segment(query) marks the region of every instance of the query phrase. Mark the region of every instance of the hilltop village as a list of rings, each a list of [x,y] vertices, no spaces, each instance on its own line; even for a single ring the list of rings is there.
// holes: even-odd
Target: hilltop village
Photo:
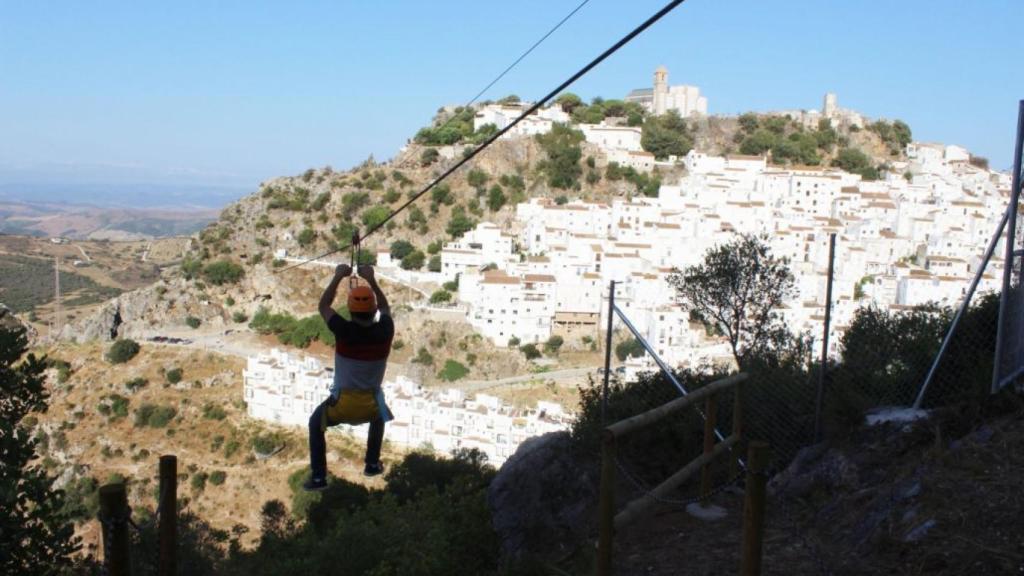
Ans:
[[[486,222],[442,248],[440,281],[459,280],[458,300],[474,328],[498,346],[543,341],[556,334],[570,342],[597,338],[606,321],[609,282],[617,282],[616,301],[669,364],[696,367],[728,360],[728,348],[720,339],[709,338],[703,326],[688,321],[665,277],[674,269],[698,264],[707,250],[741,233],[765,234],[775,255],[787,257],[799,290],[782,312],[793,331],[820,333],[824,315],[830,234],[837,235],[831,351],[836,354],[839,338],[858,306],[910,307],[932,302],[953,306],[962,298],[1006,206],[1011,176],[975,164],[969,152],[960,146],[910,142],[903,151],[904,160],[890,162],[887,171],[874,181],[836,168],[817,166],[774,166],[765,155],[712,156],[694,149],[684,156],[659,160],[641,148],[641,128],[601,122],[574,126],[604,154],[603,162],[643,173],[663,169],[683,169],[679,182],[661,185],[655,197],[638,196],[603,202],[539,198],[517,204],[515,225],[507,230]],[[695,86],[667,86],[667,70],[657,69],[653,89],[635,90],[627,97],[655,113],[673,110],[692,119],[707,114],[707,101]],[[825,94],[822,110],[777,111],[803,126],[833,125],[860,130],[867,122],[860,113],[838,107],[836,94]],[[555,105],[528,118],[504,137],[521,138],[550,131],[554,122],[568,122],[568,116]],[[492,104],[478,111],[476,122],[504,127],[526,108],[527,104]],[[983,292],[997,290],[1002,267],[999,248],[978,288]],[[377,257],[382,266],[394,265],[385,251]]]
[[[568,195],[529,198],[515,205],[513,218],[500,223],[484,221],[439,249],[440,266],[431,270],[408,270],[385,249],[375,254],[377,266],[386,277],[423,286],[457,285],[454,298],[430,306],[464,314],[465,321],[497,347],[515,347],[560,337],[568,348],[595,347],[607,323],[609,283],[616,282],[615,302],[667,364],[701,370],[732,363],[729,345],[690,317],[666,279],[671,272],[701,263],[707,250],[742,233],[764,236],[775,256],[785,257],[796,279],[796,293],[780,311],[791,331],[820,338],[825,312],[830,235],[837,237],[829,353],[837,356],[842,335],[859,307],[871,305],[896,310],[931,303],[954,305],[962,298],[981,261],[982,252],[1001,218],[1011,185],[1009,175],[991,170],[962,147],[910,141],[889,149],[884,169],[872,173],[847,171],[833,165],[776,164],[768,153],[712,155],[698,146],[681,156],[658,157],[643,148],[643,129],[623,116],[586,124],[556,103],[527,117],[503,136],[503,140],[531,139],[565,125],[580,132],[600,169],[658,176],[659,185],[651,192],[594,201]],[[667,69],[656,69],[652,88],[632,90],[623,100],[654,115],[669,113],[696,123],[708,118],[708,101],[697,86],[669,86]],[[871,130],[870,120],[856,111],[839,107],[836,94],[825,94],[821,110],[787,110],[768,113],[798,131],[841,129],[845,134]],[[477,106],[472,130],[505,129],[531,105],[525,102],[505,101]],[[997,250],[978,287],[981,292],[997,290],[1003,262]],[[280,420],[281,403],[272,389],[262,403],[274,409],[265,414],[257,408],[252,416]],[[498,415],[505,410],[485,397],[457,401]],[[261,358],[251,358],[245,398],[253,402],[251,385]],[[455,159],[465,146],[438,146],[441,158]],[[631,370],[653,368],[651,359],[630,359]],[[488,449],[498,460],[505,457],[495,445]],[[274,256],[283,259],[291,256],[282,247]]]

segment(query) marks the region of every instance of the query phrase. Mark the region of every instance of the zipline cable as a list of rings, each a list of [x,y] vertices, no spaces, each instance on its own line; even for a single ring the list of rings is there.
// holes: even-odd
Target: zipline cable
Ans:
[[[557,23],[507,67],[488,84],[475,95],[472,99],[462,106],[462,108],[467,108],[471,106],[484,94],[531,53],[534,50],[556,31],[567,21],[586,5],[591,0],[584,0]],[[439,131],[448,126],[458,115],[453,113],[443,124],[436,129]]]
[[[515,60],[485,86],[465,104],[461,107],[465,109],[471,106],[484,94],[521,62],[541,44],[591,0],[584,0],[565,16],[536,41]],[[355,271],[359,248],[359,236],[355,231],[347,248],[352,250],[350,267]],[[457,113],[452,113],[447,120],[434,130],[438,131],[443,130],[459,116]],[[293,266],[284,268],[281,272],[306,263],[308,260]],[[341,250],[347,249],[342,246]]]
[[[433,180],[421,190],[392,212],[383,220],[362,235],[360,239],[365,239],[385,225],[405,209],[453,173],[463,166],[526,118],[534,113],[572,84],[685,1],[686,0],[673,0],[594,59],[531,106],[504,128],[498,131]],[[277,273],[286,271],[350,248],[351,244],[330,251],[282,269]]]

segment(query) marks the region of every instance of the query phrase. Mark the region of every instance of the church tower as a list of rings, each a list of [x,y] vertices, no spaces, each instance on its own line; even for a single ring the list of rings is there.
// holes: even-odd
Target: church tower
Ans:
[[[832,93],[826,93],[824,97],[822,113],[825,118],[830,119],[836,115],[838,107],[836,94]]]
[[[653,100],[652,101],[652,111],[654,115],[660,115],[665,113],[667,109],[668,83],[668,70],[663,66],[659,66],[654,73]]]

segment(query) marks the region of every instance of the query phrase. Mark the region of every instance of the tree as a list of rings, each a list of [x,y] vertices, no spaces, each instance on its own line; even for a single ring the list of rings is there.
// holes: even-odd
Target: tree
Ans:
[[[495,184],[489,189],[487,202],[488,208],[492,211],[498,211],[506,204],[507,198],[499,184]]]
[[[242,266],[228,260],[220,260],[209,264],[203,268],[203,275],[205,280],[210,283],[215,285],[234,284],[244,276],[245,272]]]
[[[768,349],[785,329],[777,312],[780,305],[793,294],[795,283],[786,260],[773,257],[765,238],[744,234],[732,241],[707,250],[702,264],[689,267],[682,271],[677,269],[668,275],[668,282],[676,291],[680,303],[708,325],[722,332],[728,340],[735,360],[742,370],[749,355]]]
[[[573,110],[583,104],[581,98],[576,94],[569,92],[564,92],[556,98],[555,103],[561,107],[564,112],[571,114]]]
[[[393,242],[390,248],[390,255],[393,260],[400,261],[407,255],[415,250],[415,247],[410,242],[403,240],[398,240]]]
[[[563,336],[553,335],[544,343],[544,352],[550,355],[557,355],[564,342]]]
[[[664,159],[671,155],[680,156],[686,155],[693,146],[693,140],[683,119],[673,109],[661,116],[647,118],[642,127],[641,145],[644,150],[653,154],[658,159]]]
[[[312,228],[306,227],[301,231],[297,237],[297,241],[301,247],[306,247],[310,245],[314,240],[316,236],[316,232]]]
[[[445,364],[437,376],[442,380],[450,382],[461,379],[469,373],[469,369],[464,365],[457,361],[449,359],[445,361]]]
[[[440,272],[442,268],[442,262],[440,254],[435,254],[430,257],[427,263],[428,271],[433,272]]]
[[[430,296],[429,301],[432,304],[436,304],[447,303],[451,301],[452,296],[451,292],[442,289],[436,291]]]
[[[871,158],[858,149],[850,148],[843,148],[838,154],[832,164],[848,172],[859,174],[866,180],[876,180],[879,176],[878,170],[872,164]]]
[[[484,171],[474,168],[469,171],[467,175],[467,183],[471,186],[479,190],[482,190],[489,180],[489,175]]]
[[[750,155],[761,155],[767,152],[775,146],[778,140],[776,135],[766,129],[757,129],[751,135],[747,137],[741,142],[739,150],[741,154]]]
[[[442,183],[435,186],[431,191],[431,197],[432,203],[437,204],[452,205],[456,198],[452,195],[450,187],[446,183]]]
[[[520,346],[520,350],[524,355],[527,360],[532,360],[538,358],[540,358],[542,354],[535,344],[531,343]]]
[[[747,133],[751,133],[758,128],[759,123],[757,115],[751,112],[747,112],[739,116],[738,121],[741,130]]]
[[[630,357],[642,357],[645,352],[643,346],[638,339],[634,338],[616,344],[615,353],[619,361],[624,361]]]
[[[136,356],[140,350],[139,344],[133,340],[129,339],[117,339],[108,351],[106,355],[107,360],[114,364],[118,364],[127,362]]]
[[[420,159],[421,166],[425,167],[429,166],[437,161],[439,157],[439,151],[435,148],[425,148],[421,154]]]
[[[28,345],[24,329],[0,328],[0,496],[0,573],[8,574],[58,574],[70,571],[74,556],[80,548],[80,540],[74,536],[74,527],[65,503],[65,492],[51,488],[54,481],[37,462],[36,443],[24,419],[31,412],[44,412],[47,408],[48,394],[44,385],[45,358],[39,358],[32,354],[25,355]]]
[[[458,238],[473,228],[477,224],[470,217],[465,214],[465,210],[460,206],[456,206],[452,211],[451,217],[447,225],[446,230],[453,238]]]
[[[342,198],[342,206],[341,219],[346,220],[352,218],[357,212],[368,205],[370,201],[369,193],[365,192],[348,192]]]
[[[405,256],[400,263],[401,268],[407,270],[418,270],[422,268],[425,262],[425,254],[419,250],[414,250]]]
[[[361,219],[365,227],[370,230],[380,225],[386,220],[389,215],[389,209],[385,206],[379,205],[368,209],[361,214]]]
[[[580,143],[585,139],[582,132],[562,123],[555,123],[549,133],[535,136],[538,142],[547,155],[547,159],[541,162],[539,167],[546,174],[548,183],[552,188],[569,189],[575,187],[582,172],[579,162],[582,157]]]

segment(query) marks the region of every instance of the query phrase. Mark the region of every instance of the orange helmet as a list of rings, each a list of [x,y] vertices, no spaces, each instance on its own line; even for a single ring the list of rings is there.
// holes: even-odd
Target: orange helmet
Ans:
[[[372,314],[377,311],[377,304],[375,294],[369,287],[362,285],[352,286],[349,292],[347,300],[347,306],[350,312]]]

